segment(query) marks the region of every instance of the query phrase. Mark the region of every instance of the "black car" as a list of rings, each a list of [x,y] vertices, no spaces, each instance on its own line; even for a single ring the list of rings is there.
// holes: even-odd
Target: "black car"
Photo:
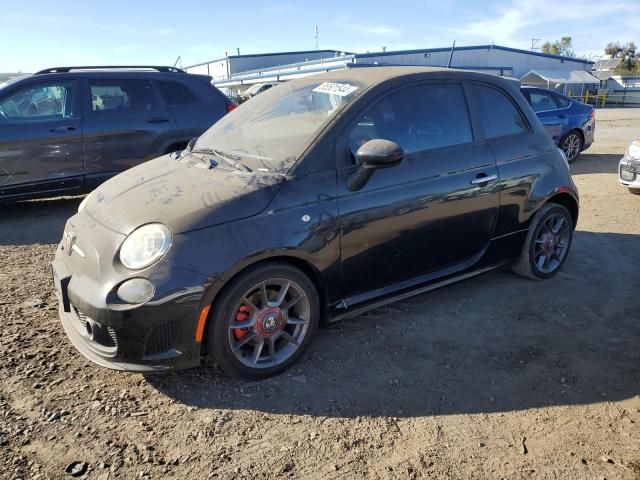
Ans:
[[[486,74],[446,69],[382,67],[345,70],[298,79],[270,89],[223,118],[184,151],[167,155],[134,168],[103,184],[80,205],[78,214],[70,218],[52,264],[62,323],[73,344],[88,358],[106,367],[144,372],[197,366],[206,353],[231,374],[259,377],[278,373],[296,361],[311,342],[318,326],[509,264],[518,273],[536,280],[554,276],[566,260],[578,214],[578,195],[563,153],[554,144],[513,82]]]
[[[0,86],[0,201],[83,193],[91,190],[108,178],[134,165],[183,148],[192,137],[198,136],[235,106],[211,84],[211,76],[193,75],[172,67],[65,67],[43,70],[35,74],[14,79]]]

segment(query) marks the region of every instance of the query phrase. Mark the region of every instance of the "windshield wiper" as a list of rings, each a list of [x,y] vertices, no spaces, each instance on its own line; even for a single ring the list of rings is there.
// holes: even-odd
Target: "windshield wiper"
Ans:
[[[252,172],[252,169],[247,166],[243,164],[239,161],[239,157],[237,155],[233,155],[216,149],[214,149],[215,154],[219,157],[223,158],[230,164],[234,167],[238,169],[243,169],[248,172]]]
[[[247,166],[239,162],[236,157],[227,153],[214,149],[197,149],[192,151],[189,153],[212,155],[222,159],[226,163],[232,167],[236,169],[241,171],[252,172],[252,170]],[[217,162],[212,161],[209,167],[213,168],[217,166]]]

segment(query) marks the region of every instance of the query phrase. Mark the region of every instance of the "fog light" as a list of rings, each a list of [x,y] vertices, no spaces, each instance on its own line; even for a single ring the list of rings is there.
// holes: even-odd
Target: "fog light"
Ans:
[[[155,290],[153,284],[148,280],[141,278],[136,278],[125,281],[118,289],[117,294],[120,299],[126,303],[137,304],[145,302],[154,296]]]

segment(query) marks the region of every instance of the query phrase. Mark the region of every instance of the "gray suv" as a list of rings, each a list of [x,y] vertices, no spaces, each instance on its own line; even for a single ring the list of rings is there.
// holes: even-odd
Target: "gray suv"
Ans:
[[[184,148],[190,139],[199,135],[236,106],[212,85],[210,76],[188,74],[182,70],[170,67],[129,67],[68,67],[48,69],[0,84],[0,201],[83,193],[91,190],[107,179],[128,168],[161,155]]]

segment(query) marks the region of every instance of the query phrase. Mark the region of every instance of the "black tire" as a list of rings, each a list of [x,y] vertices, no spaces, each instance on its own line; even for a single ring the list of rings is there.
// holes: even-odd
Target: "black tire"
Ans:
[[[572,130],[564,137],[560,143],[560,147],[564,152],[567,159],[568,163],[573,163],[578,157],[583,148],[583,142],[582,135],[576,130]]]
[[[512,266],[512,271],[519,275],[530,279],[539,280],[551,278],[560,270],[568,255],[571,246],[574,228],[572,217],[566,208],[560,205],[552,203],[548,203],[539,210],[532,219],[520,256]],[[566,243],[565,250],[562,257],[554,267],[552,271],[544,271],[536,264],[536,250],[537,246],[536,242],[542,233],[545,227],[545,223],[550,221],[552,217],[557,218],[558,214],[562,216],[568,227],[567,233],[563,234],[563,238]]]
[[[275,262],[263,264],[242,273],[231,281],[219,296],[214,303],[206,335],[206,352],[225,372],[233,376],[257,379],[269,377],[282,372],[288,368],[298,360],[308,347],[316,333],[318,327],[320,314],[319,297],[314,284],[304,273],[297,268],[285,263]],[[273,366],[254,368],[247,366],[240,361],[232,349],[231,323],[236,317],[236,308],[245,297],[245,293],[257,285],[270,279],[287,280],[301,290],[308,300],[308,321],[306,325],[306,333],[293,353],[281,363]],[[259,334],[251,332],[255,337]],[[283,329],[287,327],[286,320]],[[288,340],[284,345],[289,345]]]
[[[640,188],[629,188],[629,192],[636,195],[640,195]]]

